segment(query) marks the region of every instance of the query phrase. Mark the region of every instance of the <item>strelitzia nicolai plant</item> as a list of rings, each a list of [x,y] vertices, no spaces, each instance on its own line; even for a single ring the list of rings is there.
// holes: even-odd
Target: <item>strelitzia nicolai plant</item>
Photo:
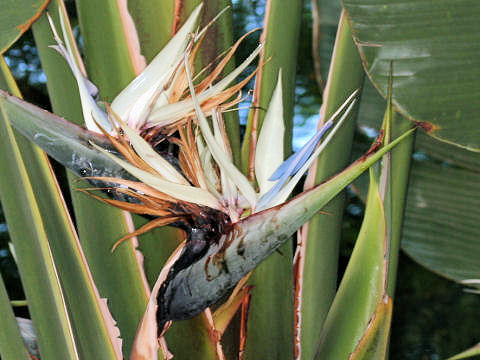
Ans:
[[[259,185],[259,193],[232,163],[228,140],[225,134],[221,104],[241,87],[241,83],[221,97],[217,94],[258,55],[258,49],[238,68],[223,80],[207,89],[208,82],[194,86],[190,68],[194,43],[198,36],[190,35],[198,9],[186,23],[190,28],[178,34],[183,35],[182,44],[170,64],[169,70],[155,82],[150,78],[155,61],[114,100],[108,113],[99,108],[92,97],[94,86],[83,77],[75,58],[72,44],[64,45],[54,30],[57,41],[56,49],[66,58],[75,76],[80,92],[85,123],[93,131],[102,131],[107,139],[86,131],[51,124],[49,133],[47,124],[15,122],[19,129],[59,160],[82,176],[87,175],[96,186],[100,183],[115,184],[115,199],[100,200],[131,211],[157,217],[150,223],[131,235],[137,235],[155,226],[174,224],[187,231],[187,241],[159,278],[153,290],[151,299],[131,356],[153,358],[157,351],[155,345],[144,347],[145,338],[155,344],[170,322],[193,316],[215,302],[264,258],[273,251],[326,202],[391,147],[365,158],[339,179],[326,184],[327,190],[304,195],[282,206],[297,182],[333,136],[353,107],[355,94],[351,96],[337,112],[301,150],[283,163],[282,151],[274,151],[283,141],[282,130],[277,138],[268,132],[281,127],[283,106],[280,79],[265,119],[264,128],[259,137],[255,168]],[[177,145],[181,171],[158,154],[151,146],[163,141]],[[67,140],[52,142],[52,135],[58,140],[67,133],[82,133],[86,141],[82,143]],[[64,158],[79,154],[78,145],[89,149],[89,156],[77,156],[82,162],[66,162]],[[341,113],[340,119],[320,147],[314,149]],[[207,271],[203,283],[198,276],[200,263],[205,270],[213,265],[213,273]],[[169,103],[175,110],[173,115],[157,118]],[[114,146],[123,159],[104,151],[102,145],[110,150]],[[151,331],[152,307],[157,307],[154,331]],[[189,298],[180,292],[179,283],[183,287],[188,284]],[[203,112],[211,113],[213,132]],[[192,294],[192,284],[202,290],[202,294]],[[20,106],[19,102],[4,96],[12,106]],[[268,239],[267,246],[254,246],[262,239]],[[66,40],[65,19],[61,18],[62,31]],[[149,81],[151,85],[139,88],[138,83]],[[38,134],[42,134],[50,140],[46,145]],[[260,231],[257,226],[259,221],[267,225]],[[229,256],[229,248],[236,248],[236,254]],[[93,161],[101,158],[104,163],[98,166]],[[189,98],[183,93],[187,84],[189,89]],[[270,227],[280,219],[281,226]],[[29,110],[27,105],[21,104],[23,111]],[[117,176],[105,177],[106,172]],[[127,100],[121,103],[122,93]],[[145,349],[151,349],[148,355],[144,354]],[[162,105],[161,97],[168,99]],[[209,82],[216,78],[210,75]]]
[[[111,103],[111,111],[102,111],[91,98],[93,88],[81,76],[68,45],[62,49],[62,42],[58,40],[57,49],[67,57],[79,85],[87,127],[96,130],[97,134],[79,129],[46,115],[47,123],[35,124],[36,111],[30,106],[3,94],[2,102],[6,112],[23,112],[24,118],[12,116],[18,128],[66,165],[82,176],[88,175],[91,182],[97,187],[113,189],[114,199],[100,199],[122,208],[158,217],[138,234],[154,226],[170,223],[187,230],[187,240],[164,269],[155,287],[134,348],[134,357],[150,347],[143,342],[151,337],[152,351],[142,357],[153,358],[156,352],[157,337],[162,334],[170,321],[190,317],[213,303],[294,232],[306,220],[350,181],[396,144],[399,140],[379,150],[378,144],[363,158],[338,177],[289,202],[284,203],[295,184],[341,124],[343,116],[318,149],[312,154],[320,139],[332,125],[336,117],[327,123],[303,149],[283,163],[283,154],[278,154],[274,160],[270,158],[272,151],[263,149],[276,149],[282,141],[271,136],[269,129],[280,128],[281,91],[278,85],[258,141],[255,167],[259,188],[258,192],[232,164],[222,118],[225,103],[214,98],[220,86],[209,92],[208,84],[194,86],[190,68],[194,43],[188,40],[170,63],[170,71],[158,78],[146,72],[124,92],[123,102],[120,95]],[[159,142],[178,146],[180,170],[152,150]],[[347,115],[353,106],[353,94],[339,110],[339,114]],[[153,85],[138,90],[138,84],[156,78]],[[186,38],[198,40],[198,36],[191,35],[191,29],[186,32]],[[236,91],[231,90],[222,100],[228,100]],[[205,115],[211,116],[212,130]],[[148,327],[155,316],[154,329]],[[97,135],[103,128],[106,137]],[[24,121],[31,114],[31,123]],[[71,139],[81,136],[81,141]]]
[[[136,164],[141,164],[151,172],[136,167],[96,146],[96,155],[87,160],[92,166],[97,158],[103,158],[106,163],[103,169],[92,168],[92,173],[113,172],[119,175],[124,174],[110,163],[118,164],[140,180],[139,182],[123,177],[96,177],[91,180],[123,185],[115,188],[117,192],[128,195],[127,201],[100,199],[105,202],[140,213],[158,216],[146,229],[168,223],[176,224],[187,231],[187,241],[168,264],[160,276],[152,292],[152,298],[139,331],[140,336],[134,346],[134,354],[141,354],[145,350],[144,341],[149,336],[154,338],[153,344],[169,321],[189,318],[214,303],[262,260],[277,248],[310,217],[347,185],[391,148],[412,132],[408,132],[377,152],[379,146],[335,178],[286,203],[276,206],[276,197],[263,205],[266,210],[255,213],[255,208],[246,200],[238,198],[232,203],[218,199],[212,194],[197,198],[185,191],[176,197],[165,185],[161,178],[166,172],[156,172],[153,166],[163,163],[145,141],[126,125],[122,124],[123,134],[128,135],[133,148],[127,149],[128,144],[125,139],[113,140],[122,154],[131,154],[124,156]],[[295,182],[308,167],[314,157],[304,155],[316,147],[310,143],[296,155],[282,164],[292,178],[283,189],[274,189],[277,195],[284,196],[285,189],[293,188]],[[71,144],[71,139],[61,139],[69,129],[63,124],[62,134],[58,134],[59,127],[53,124],[59,142],[54,145],[37,142],[54,156],[58,153],[55,148],[79,153],[78,146],[89,147],[99,137],[91,134],[87,137],[92,143]],[[31,106],[2,93],[2,101],[7,111],[23,111],[27,122],[32,110]],[[51,140],[54,132],[48,133],[36,127],[32,132],[32,125],[19,120],[15,125],[34,141],[40,131]],[[158,332],[151,333],[152,328],[144,324],[152,321],[152,308],[158,307],[155,318],[159,325]],[[193,146],[204,146],[200,140],[195,139],[189,122],[185,130],[190,133],[190,140],[199,141]],[[196,101],[197,116],[208,126],[199,105]],[[83,164],[69,163],[73,170],[81,174]],[[203,175],[198,171],[205,172],[206,168],[197,168],[196,177]],[[60,119],[49,116],[49,121],[61,122]],[[241,217],[246,210],[254,215]],[[236,222],[229,218],[229,214],[236,215]],[[157,352],[154,346],[148,357]],[[213,133],[207,133],[211,140],[215,139]],[[222,119],[217,115],[213,115],[214,121]],[[238,208],[232,208],[232,204],[237,204]]]
[[[127,161],[107,152],[94,143],[100,137],[81,129],[74,129],[90,141],[82,144],[67,141],[51,143],[52,135],[60,140],[67,130],[73,132],[64,125],[60,133],[58,125],[52,125],[53,131],[48,134],[43,130],[19,117],[15,124],[24,134],[41,145],[54,156],[59,153],[54,148],[67,146],[74,154],[78,145],[91,149],[96,154],[86,159],[90,164],[92,174],[118,171],[119,166],[141,182],[134,181],[118,172],[120,177],[92,177],[93,181],[119,185],[114,191],[127,196],[126,201],[102,199],[102,201],[136,212],[159,217],[139,233],[152,227],[170,223],[182,227],[187,233],[187,241],[175,254],[159,277],[137,335],[132,354],[132,358],[153,358],[157,351],[155,344],[171,321],[191,317],[215,302],[261,261],[279,246],[310,217],[350,182],[411,132],[409,132],[377,152],[378,146],[340,175],[289,202],[282,204],[300,178],[335,133],[354,104],[354,93],[334,115],[344,113],[321,146],[314,150],[320,139],[332,125],[335,118],[330,119],[305,147],[284,162],[278,164],[276,171],[269,175],[259,175],[259,183],[272,182],[261,186],[258,194],[229,159],[228,142],[222,132],[223,125],[221,114],[216,108],[212,113],[213,133],[197,98],[189,67],[188,53],[184,62],[191,95],[195,109],[197,125],[194,130],[193,120],[183,121],[179,128],[179,137],[169,140],[179,145],[180,172],[154,151],[148,143],[111,110],[112,122],[120,124],[115,138],[105,131],[106,136]],[[278,121],[278,113],[281,108],[281,92],[278,86],[266,117],[267,131],[270,123]],[[23,111],[27,117],[32,107],[3,94],[4,107]],[[259,139],[259,148],[272,146],[263,131]],[[104,159],[103,169],[96,169],[93,163],[96,157]],[[70,164],[72,169],[82,175],[83,164]],[[260,168],[265,153],[259,152],[255,167]],[[47,145],[40,140],[39,131],[50,140]],[[49,121],[62,122],[50,115]],[[144,346],[148,339],[151,346]]]

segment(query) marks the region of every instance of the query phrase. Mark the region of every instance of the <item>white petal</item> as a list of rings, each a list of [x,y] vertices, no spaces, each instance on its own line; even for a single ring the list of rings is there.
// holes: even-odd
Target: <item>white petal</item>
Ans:
[[[153,124],[166,125],[174,122],[184,117],[195,109],[193,100],[191,99],[181,101],[163,106],[155,106],[148,120],[148,123]],[[263,45],[259,45],[242,64],[217,83],[197,95],[197,99],[200,104],[209,98],[222,92],[236,77],[242,73],[245,69],[255,58],[259,53]]]
[[[262,195],[272,188],[275,183],[274,181],[269,181],[270,177],[274,172],[283,162],[284,132],[283,104],[282,93],[282,82],[281,80],[282,74],[280,69],[278,76],[278,81],[270,102],[259,136],[256,147],[255,156],[255,173],[260,189],[260,195]]]
[[[223,198],[227,200],[228,204],[233,207],[234,204],[238,195],[237,190],[233,181],[229,178],[227,174],[221,166],[220,168],[221,182]],[[220,127],[220,119],[216,111],[212,111],[212,123],[214,130],[214,136],[217,141],[217,143],[229,160],[232,161],[232,157],[228,146],[225,142],[224,138],[225,134]]]
[[[90,90],[85,78],[84,77],[78,66],[77,61],[81,61],[81,59],[76,59],[73,50],[69,35],[66,28],[64,14],[60,7],[59,10],[59,16],[63,35],[66,47],[66,54],[63,56],[68,56],[67,61],[71,68],[77,82],[81,101],[83,115],[86,127],[90,130],[101,133],[101,131],[96,124],[95,121],[101,125],[105,131],[111,133],[113,129],[112,125],[109,121],[105,112],[98,107],[95,101],[90,94]],[[60,49],[64,52],[63,44],[59,43]],[[55,34],[57,38],[59,36]]]
[[[125,132],[138,155],[149,165],[158,172],[160,176],[171,182],[185,185],[189,185],[185,178],[166,160],[161,156],[135,131],[126,125],[122,124],[122,128]]]
[[[356,103],[356,99],[353,100],[344,113],[338,122],[335,126],[330,132],[325,139],[316,150],[309,159],[305,163],[302,167],[290,180],[278,193],[272,201],[265,205],[260,209],[256,209],[259,211],[268,208],[273,207],[284,202],[290,195],[296,185],[304,174],[312,164],[315,160],[326,147],[335,134],[341,126]],[[351,97],[348,98],[344,104],[351,100]],[[332,119],[328,120],[332,122]]]
[[[210,207],[215,209],[219,209],[220,205],[216,198],[209,192],[200,188],[193,187],[170,182],[150,173],[140,169],[108,152],[100,147],[92,143],[93,146],[104,153],[121,166],[127,171],[141,181],[146,184],[176,199]]]
[[[139,75],[116,97],[112,103],[112,108],[123,120],[128,121],[130,126],[134,126],[130,120],[130,115],[134,116],[132,109],[135,104],[135,114],[143,112],[145,108],[150,107],[152,98],[159,88],[160,90],[170,78],[178,64],[182,59],[188,43],[191,39],[190,35],[194,30],[203,4],[199,4],[182,27],[170,41],[165,46],[140,75]]]
[[[220,167],[227,175],[230,179],[238,188],[242,194],[248,201],[253,208],[256,203],[256,193],[246,177],[241,173],[229,159],[227,155],[218,144],[214,136],[211,131],[210,127],[206,118],[202,111],[195,93],[190,72],[189,67],[186,65],[187,76],[189,81],[189,86],[191,94],[202,135],[213,157]],[[188,64],[188,57],[186,54],[185,59],[185,65]]]

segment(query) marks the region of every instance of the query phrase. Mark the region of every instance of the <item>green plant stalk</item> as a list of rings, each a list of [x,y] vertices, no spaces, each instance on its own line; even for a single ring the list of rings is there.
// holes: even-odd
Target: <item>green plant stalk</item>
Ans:
[[[29,310],[32,317],[37,334],[40,351],[44,358],[57,358],[76,359],[78,356],[70,322],[64,303],[62,290],[52,257],[45,228],[30,180],[12,129],[9,124],[7,116],[2,108],[0,112],[0,136],[2,140],[2,150],[0,154],[0,164],[10,175],[0,177],[0,194],[11,236],[17,255],[17,262],[25,292],[29,305]],[[6,63],[1,58],[2,75],[0,79],[0,87],[16,91],[12,84],[12,78],[8,78],[8,69]],[[52,341],[51,332],[55,333],[55,341]]]
[[[345,195],[343,191],[322,210],[327,214],[317,214],[309,222],[307,226],[306,245],[301,299],[302,307],[301,337],[302,359],[312,359],[315,353],[323,323],[335,294],[337,278],[338,255],[341,232]],[[364,76],[360,57],[353,41],[349,25],[343,14],[340,21],[330,69],[324,97],[324,119],[328,119],[348,96],[355,90],[362,87]],[[351,114],[317,162],[316,169],[315,184],[324,181],[342,169],[348,164],[355,125],[355,118],[358,108],[357,104]]]
[[[128,1],[128,9],[135,23],[142,52],[148,64],[153,59],[164,46],[172,36],[172,25],[174,17],[174,0],[165,0],[161,1],[151,0],[138,0],[134,1]]]
[[[396,147],[390,152],[391,160],[391,204],[389,208],[391,212],[390,217],[391,222],[389,231],[391,239],[389,255],[389,270],[387,282],[387,292],[389,296],[393,298],[394,294],[398,264],[398,258],[402,233],[402,228],[407,196],[411,159],[415,137],[411,136]],[[398,113],[392,117],[392,125],[391,138],[395,138],[413,127],[413,123],[408,120]]]
[[[376,356],[365,357],[370,351],[362,347],[363,339],[371,339],[378,330],[382,330],[385,326],[382,320],[379,329],[374,324],[376,310],[385,302],[385,280],[387,276],[388,264],[385,260],[385,255],[388,251],[389,246],[386,217],[382,195],[382,188],[373,165],[370,171],[370,183],[365,214],[357,240],[348,265],[323,327],[315,359],[366,359],[379,360],[385,358],[377,355],[377,351],[374,351]],[[367,341],[369,347],[375,348],[380,343]],[[380,353],[384,353],[387,346],[383,345]]]
[[[143,270],[139,267],[136,251],[132,243],[125,244],[112,255],[110,251],[112,244],[129,231],[125,218],[121,211],[97,202],[76,191],[80,184],[75,182],[74,177],[69,174],[70,183],[77,227],[83,249],[101,296],[107,298],[109,307],[120,329],[123,342],[123,355],[128,356],[138,323],[141,318],[148,298],[143,276]],[[33,27],[34,35],[43,67],[48,79],[47,85],[54,111],[58,114],[76,123],[83,124],[83,120],[77,87],[70,70],[63,58],[47,47],[54,43],[46,18],[42,16]],[[58,14],[58,1],[53,1],[48,9],[55,23],[59,25]]]
[[[21,150],[23,162],[27,170],[40,212],[49,215],[43,223],[62,285],[66,303],[69,309],[73,328],[79,352],[83,357],[101,356],[106,359],[115,358],[115,348],[120,349],[115,339],[111,338],[102,313],[102,305],[92,280],[72,222],[46,155],[36,146],[22,136],[16,135],[16,142]],[[8,88],[16,95],[21,96],[12,77]],[[8,69],[2,67],[5,76]],[[109,322],[110,314],[105,314]],[[84,294],[79,298],[78,293]]]
[[[261,128],[265,114],[276,84],[280,68],[282,73],[284,116],[285,127],[284,146],[284,153],[286,157],[291,151],[296,66],[297,62],[297,50],[302,8],[302,0],[283,2],[268,0],[266,6],[265,22],[262,37],[264,44],[264,49],[261,58],[265,63],[257,74],[254,97],[254,104],[258,109],[256,115],[251,111],[242,148],[242,167],[247,173],[251,147],[253,118],[257,115],[256,138]],[[292,243],[288,242],[279,249],[279,253],[273,255],[256,268],[249,282],[253,287],[248,315],[247,330],[247,339],[244,356],[245,359],[273,358],[291,358],[293,354],[293,308]]]
[[[15,316],[11,307],[9,299],[2,277],[0,275],[0,315],[2,319],[2,325],[0,328],[0,354],[3,360],[29,360],[30,358],[22,338]]]

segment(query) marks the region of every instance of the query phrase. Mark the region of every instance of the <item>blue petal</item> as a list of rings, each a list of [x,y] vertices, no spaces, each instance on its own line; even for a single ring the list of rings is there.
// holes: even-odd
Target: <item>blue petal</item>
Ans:
[[[309,158],[325,133],[330,129],[333,124],[333,121],[329,121],[323,125],[302,148],[293,154],[282,163],[272,175],[269,179],[270,181],[274,181],[278,179],[282,176],[284,172],[290,170],[289,176],[294,176]],[[292,170],[290,164],[294,163],[296,164]]]
[[[276,184],[266,193],[260,198],[256,208],[261,209],[273,199],[290,177],[296,174],[310,157],[321,139],[334,123],[332,121],[328,121],[317,132],[300,150],[293,154],[286,160],[283,162],[269,179],[271,181],[278,180]]]

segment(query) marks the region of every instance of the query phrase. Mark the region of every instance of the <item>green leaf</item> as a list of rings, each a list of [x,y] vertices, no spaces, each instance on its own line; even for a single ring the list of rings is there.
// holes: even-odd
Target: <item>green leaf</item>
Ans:
[[[47,6],[50,0],[4,0],[2,3],[2,10],[0,13],[0,54],[6,51],[23,33],[29,29],[34,21],[40,16]]]
[[[174,16],[174,0],[165,0],[161,1],[151,0],[138,0],[136,1],[128,1],[128,8],[135,23],[137,32],[140,42],[142,53],[145,57],[148,64],[151,61],[172,37],[172,28]]]
[[[148,300],[148,290],[140,260],[136,248],[136,244],[133,240],[126,243],[112,254],[111,249],[114,243],[133,229],[130,217],[120,210],[102,204],[74,190],[80,185],[71,178],[72,197],[74,206],[76,222],[81,244],[101,297],[106,297],[113,316],[118,323],[123,341],[123,354],[127,358],[138,325]],[[76,83],[64,59],[48,46],[54,43],[46,18],[42,17],[33,27],[36,42],[43,68],[48,78],[47,85],[53,108],[56,113],[69,119],[79,124],[83,124],[83,118]],[[50,13],[53,17],[54,23],[58,24],[58,6],[63,4],[53,0]],[[103,58],[112,61],[112,52]],[[111,77],[111,85],[115,84],[116,77]]]
[[[119,358],[121,351],[121,344],[118,338],[118,331],[105,303],[100,298],[92,278],[65,203],[47,158],[45,154],[37,147],[22,136],[17,135],[16,140],[22,154],[22,158],[28,173],[40,212],[49,215],[43,222],[59,276],[62,283],[66,302],[69,309],[79,351],[82,357],[102,356],[106,359]],[[18,114],[7,111],[6,115],[10,118],[19,118]],[[9,86],[10,90],[18,94],[12,79]],[[2,105],[5,109],[8,103],[2,101]],[[41,111],[40,115],[48,115],[45,111]],[[7,69],[3,67],[4,72],[8,75]],[[82,293],[82,297],[78,297],[78,293]]]
[[[2,325],[0,328],[0,354],[3,360],[29,360],[30,358],[20,332],[17,321],[13,312],[2,277],[0,275],[0,315],[2,319]]]
[[[388,251],[387,226],[385,211],[380,186],[373,170],[370,170],[370,184],[365,215],[356,244],[339,288],[326,319],[320,338],[320,344],[315,359],[346,359],[356,351],[357,347],[363,338],[368,337],[369,323],[375,319],[375,313],[377,308],[384,300],[386,288],[387,268],[385,257]],[[384,357],[380,356],[375,359],[381,359]],[[362,349],[359,353],[365,353]]]
[[[456,281],[475,278],[480,278],[480,242],[478,238],[480,227],[478,220],[480,213],[479,206],[480,196],[480,174],[465,170],[458,169],[428,161],[415,161],[413,165],[411,184],[408,196],[402,247],[405,251],[417,261],[434,271]]]
[[[365,69],[379,91],[385,95],[388,85],[390,62],[394,61],[393,96],[395,105],[402,114],[411,120],[420,122],[431,136],[474,150],[480,150],[480,138],[477,133],[477,118],[480,108],[480,104],[476,99],[480,89],[480,83],[474,80],[480,75],[480,62],[476,46],[480,41],[480,32],[476,31],[480,12],[477,0],[459,0],[454,3],[448,0],[438,0],[433,7],[430,0],[423,0],[408,2],[397,0],[344,0],[344,4],[351,22],[355,40],[362,57]]]
[[[301,322],[296,324],[299,329],[303,359],[312,359],[317,348],[322,325],[335,294],[337,283],[337,264],[345,195],[341,193],[323,209],[328,215],[316,214],[302,230],[299,249],[297,281],[297,296],[301,297]],[[341,18],[325,94],[323,114],[323,122],[330,117],[351,93],[362,86],[364,75],[359,56],[356,48],[352,40],[350,28],[343,14]],[[358,107],[356,105],[342,127],[311,170],[305,186],[307,188],[324,181],[344,168],[350,159],[350,150],[353,137],[355,116]]]
[[[17,256],[17,262],[29,306],[29,310],[37,331],[40,351],[43,358],[55,358],[78,359],[78,354],[69,317],[65,307],[64,298],[55,264],[53,260],[46,230],[35,195],[35,191],[31,183],[12,129],[9,124],[7,115],[4,108],[0,104],[0,132],[2,151],[0,151],[0,165],[8,172],[8,176],[0,176],[0,194],[7,221]],[[1,66],[2,72],[0,87],[9,87],[12,83],[12,78],[8,79],[7,67],[2,58]],[[56,334],[54,343],[50,335],[51,331]]]

